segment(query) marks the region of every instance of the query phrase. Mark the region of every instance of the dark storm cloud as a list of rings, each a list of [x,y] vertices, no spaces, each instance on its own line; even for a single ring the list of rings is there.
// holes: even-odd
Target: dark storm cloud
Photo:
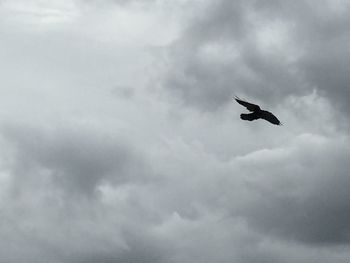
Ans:
[[[120,138],[116,138],[112,136],[99,134],[97,131],[87,131],[74,129],[59,129],[55,130],[34,128],[23,125],[13,125],[11,124],[2,126],[2,135],[10,142],[14,145],[16,155],[12,169],[16,175],[18,181],[26,180],[23,176],[31,173],[38,174],[42,171],[46,171],[53,180],[65,191],[72,194],[82,194],[89,195],[93,194],[98,186],[103,182],[122,183],[132,180],[135,182],[144,180],[147,173],[147,167],[134,148],[126,143]]]
[[[350,80],[346,70],[350,65],[350,55],[348,51],[350,32],[349,6],[340,1],[336,3],[331,1],[299,1],[295,2],[277,1],[232,1],[222,0],[215,2],[211,2],[198,16],[187,29],[179,40],[173,44],[169,52],[171,66],[164,84],[172,92],[179,95],[189,105],[204,110],[214,110],[230,101],[233,93],[242,94],[258,98],[271,103],[275,103],[291,94],[296,95],[305,94],[315,88],[325,95],[329,97],[336,106],[350,110],[346,101],[350,91],[347,87]]]
[[[311,136],[306,136],[298,145],[296,149],[287,149],[274,154],[282,156],[279,161],[273,161],[269,158],[263,163],[255,163],[254,168],[248,171],[246,166],[241,172],[251,175],[246,184],[252,190],[251,197],[256,196],[239,209],[250,224],[266,234],[276,235],[282,238],[299,241],[316,245],[327,245],[350,244],[350,195],[348,190],[350,186],[350,179],[348,175],[350,153],[349,142],[335,139],[331,140],[323,138],[321,142]]]

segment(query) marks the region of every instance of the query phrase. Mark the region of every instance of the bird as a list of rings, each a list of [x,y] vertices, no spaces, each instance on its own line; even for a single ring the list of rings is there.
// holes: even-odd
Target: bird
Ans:
[[[253,104],[246,101],[240,99],[239,97],[235,96],[234,99],[240,104],[247,108],[251,113],[246,114],[242,113],[239,117],[243,120],[251,121],[259,119],[263,119],[275,125],[283,125],[275,115],[268,111],[262,110],[259,105]]]

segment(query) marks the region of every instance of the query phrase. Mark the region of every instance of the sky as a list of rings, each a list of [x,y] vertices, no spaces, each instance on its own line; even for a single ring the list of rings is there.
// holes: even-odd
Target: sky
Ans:
[[[133,263],[229,263],[305,263],[322,262],[345,263],[350,259],[350,136],[350,87],[350,2],[345,0],[170,0],[1,0],[0,5],[0,65],[1,71],[0,108],[0,253],[2,262],[17,263],[96,263],[128,262]],[[276,126],[262,120],[250,122],[240,120],[239,115],[247,110],[232,100],[234,94],[275,113],[284,125]]]

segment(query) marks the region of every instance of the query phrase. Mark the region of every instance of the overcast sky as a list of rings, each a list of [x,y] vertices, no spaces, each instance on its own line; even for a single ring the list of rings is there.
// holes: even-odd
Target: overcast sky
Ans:
[[[349,262],[350,254],[350,117],[350,2],[345,0],[51,0],[1,0],[0,5],[0,63],[1,71],[0,106],[0,262],[19,263],[110,263],[119,262],[142,263],[288,263]],[[231,99],[237,95],[276,113],[285,126],[275,126],[265,121],[245,122],[238,117],[245,109]]]

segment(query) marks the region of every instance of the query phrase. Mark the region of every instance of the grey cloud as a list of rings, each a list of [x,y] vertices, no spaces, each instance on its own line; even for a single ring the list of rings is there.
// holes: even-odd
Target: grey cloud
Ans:
[[[309,142],[298,146],[296,150],[289,149],[287,154],[278,161],[270,161],[271,166],[264,166],[268,163],[255,163],[254,168],[248,172],[247,168],[243,168],[243,172],[251,175],[247,182],[247,187],[253,191],[248,199],[241,208],[237,207],[241,214],[250,224],[266,234],[279,236],[288,240],[294,240],[316,245],[338,245],[350,243],[350,196],[349,192],[350,182],[348,175],[348,160],[350,156],[350,151],[348,142],[343,145],[344,141],[335,139],[321,143]],[[259,178],[267,175],[267,178]]]
[[[144,4],[153,3],[157,1],[158,0],[106,0],[79,0],[83,3],[91,4],[92,3],[98,5],[102,5],[107,3],[120,5],[125,6],[123,5],[138,4]]]
[[[207,13],[200,14],[203,19],[195,20],[182,37],[170,48],[170,60],[175,64],[170,69],[169,75],[165,81],[165,86],[172,91],[179,92],[186,103],[201,109],[214,110],[230,101],[233,93],[242,93],[255,96],[260,95],[263,99],[276,98],[290,88],[300,86],[299,79],[296,75],[293,65],[289,65],[281,55],[277,54],[262,54],[257,47],[255,36],[256,26],[249,17],[249,12],[253,8],[251,2],[233,1],[221,1],[212,4],[206,9]],[[211,46],[220,54],[217,61],[209,53],[206,58],[202,51]]]
[[[338,13],[315,1],[222,1],[182,1],[169,13],[178,15],[176,22],[180,28],[187,23],[182,12],[193,12],[193,19],[180,36],[168,49],[166,76],[160,67],[164,48],[153,47],[152,55],[142,42],[130,49],[114,27],[134,7],[121,0],[120,19],[114,20],[115,12],[109,12],[110,5],[119,1],[92,1],[88,9],[81,5],[74,6],[75,17],[62,23],[46,20],[28,25],[26,18],[20,14],[14,21],[5,16],[3,49],[7,51],[2,61],[4,76],[1,90],[0,167],[0,253],[4,262],[165,262],[271,263],[329,262],[344,263],[349,261],[349,196],[348,161],[350,153],[348,135],[339,129],[333,105],[325,100],[328,94],[331,102],[341,93],[336,78],[346,82],[345,70],[339,72],[339,76],[329,75],[330,68],[338,68],[337,59],[346,69],[347,61],[340,48],[347,37],[347,8]],[[260,103],[271,102],[271,108],[276,107],[287,124],[279,129],[261,122],[243,123],[238,119],[239,104],[214,112],[229,103],[233,93],[253,98]],[[161,94],[158,79],[162,79],[168,91],[176,93],[186,105],[195,108],[180,107]],[[139,9],[125,21],[133,21],[138,13],[152,17],[154,12],[167,12],[165,3],[156,11],[151,8]],[[123,27],[126,38],[146,32],[131,32],[135,27]],[[168,30],[165,26],[153,31],[155,35]],[[337,84],[333,95],[326,85]],[[285,98],[286,107],[276,105]],[[147,86],[157,87],[148,94]],[[135,4],[143,1],[127,1]],[[206,115],[202,111],[214,111]],[[348,107],[343,102],[339,107]]]
[[[119,86],[112,88],[111,91],[112,94],[118,96],[125,98],[130,99],[135,95],[135,88],[128,86]]]
[[[82,255],[75,255],[73,258],[74,261],[83,263],[84,262],[88,263],[99,262],[103,263],[122,262],[143,262],[147,263],[158,262],[169,262],[166,257],[169,252],[166,248],[164,244],[169,245],[163,241],[163,244],[153,236],[144,232],[143,230],[136,227],[137,230],[127,229],[123,234],[127,247],[119,251],[113,251],[113,250],[97,252],[96,249]]]
[[[148,167],[133,147],[124,142],[123,139],[115,138],[109,135],[93,134],[95,131],[79,131],[76,129],[41,130],[37,128],[32,128],[21,125],[11,125],[2,126],[2,133],[6,139],[14,145],[16,155],[12,169],[18,178],[19,182],[24,179],[22,174],[28,174],[32,173],[37,174],[41,171],[49,174],[55,182],[67,192],[72,193],[90,195],[94,193],[96,189],[102,182],[123,183],[130,181],[138,182],[143,181],[147,177]]]
[[[206,260],[220,262],[284,262],[288,263],[303,262],[319,262],[321,257],[338,262],[346,262],[346,252],[334,252],[331,248],[317,249],[315,254],[301,245],[300,240],[309,244],[347,244],[348,240],[342,236],[348,229],[347,214],[337,214],[333,225],[328,225],[330,215],[335,206],[347,212],[349,195],[346,190],[349,182],[342,168],[350,152],[344,141],[334,139],[324,142],[324,138],[306,136],[285,148],[233,158],[232,162],[216,162],[205,154],[198,158],[199,153],[189,148],[194,153],[180,154],[174,152],[166,158],[159,158],[159,163],[152,163],[156,167],[167,161],[183,168],[177,171],[171,171],[163,181],[151,181],[146,184],[131,184],[138,179],[131,176],[127,181],[134,187],[122,189],[123,185],[113,184],[113,179],[108,180],[117,198],[106,203],[100,198],[89,200],[74,198],[69,194],[62,197],[71,206],[61,205],[43,196],[38,173],[32,176],[36,185],[24,199],[11,199],[10,206],[2,209],[10,220],[21,214],[12,229],[7,222],[8,234],[16,245],[21,243],[17,240],[24,234],[32,240],[30,246],[24,246],[23,252],[29,262],[37,262],[38,258],[51,259],[55,262],[116,262],[120,261],[141,262],[202,262]],[[109,153],[103,139],[79,129],[80,139],[66,131],[52,132],[20,126],[7,125],[4,138],[18,146],[12,147],[26,155],[19,160],[22,165],[28,160],[31,167],[34,160],[51,169],[58,167],[48,163],[35,146],[40,145],[47,150],[48,158],[52,155],[50,147],[61,145],[56,141],[73,143],[67,137],[77,141],[77,149],[89,149],[82,146],[87,142],[99,151]],[[187,216],[186,212],[194,203],[197,208],[197,216]],[[9,260],[21,261],[21,257],[15,258],[16,250],[11,250]],[[233,217],[224,218],[224,213],[235,210]],[[22,172],[19,180],[24,180],[28,173]],[[45,185],[52,193],[56,186]],[[120,150],[120,145],[114,141],[113,146]],[[330,233],[326,238],[318,233]],[[332,177],[332,172],[338,172],[339,176]],[[93,161],[98,168],[101,161]],[[322,206],[326,199],[330,206]],[[319,197],[321,192],[326,193],[324,198]],[[287,240],[298,241],[296,245]],[[7,232],[1,227],[0,233]],[[305,212],[309,218],[304,219]],[[316,226],[309,227],[310,222]],[[248,165],[253,161],[255,166]],[[65,151],[69,157],[73,155]]]
[[[211,111],[219,108],[230,101],[232,94],[242,94],[260,99],[270,103],[275,104],[289,95],[301,95],[315,88],[330,99],[337,109],[349,109],[346,99],[349,95],[347,85],[349,81],[346,70],[349,66],[349,55],[347,51],[350,26],[348,5],[341,7],[339,12],[332,10],[330,1],[324,1],[320,4],[315,1],[300,1],[291,3],[283,1],[223,1],[210,2],[203,12],[197,14],[198,19],[193,19],[192,23],[177,42],[173,43],[169,50],[170,69],[164,81],[164,85],[171,93],[179,95],[187,105],[203,110]],[[277,37],[287,38],[276,47],[272,45],[264,48],[259,39],[259,34],[273,40]],[[276,31],[275,35],[269,36],[261,30],[273,30],[273,26],[280,26],[285,32]],[[203,49],[212,47],[219,55],[219,59],[215,58],[216,54],[203,54]]]

